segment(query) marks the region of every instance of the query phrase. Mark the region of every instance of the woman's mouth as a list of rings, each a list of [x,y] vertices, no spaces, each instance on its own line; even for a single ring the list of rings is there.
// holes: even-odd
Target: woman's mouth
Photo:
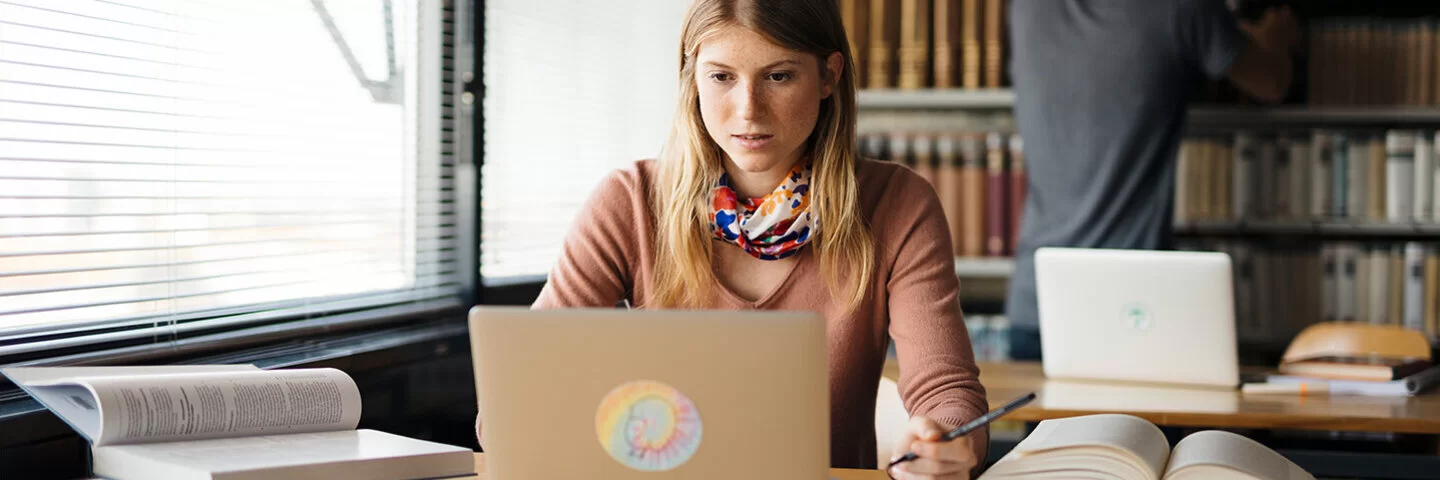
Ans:
[[[731,136],[743,148],[751,150],[758,150],[766,147],[774,137],[768,134],[740,134]]]

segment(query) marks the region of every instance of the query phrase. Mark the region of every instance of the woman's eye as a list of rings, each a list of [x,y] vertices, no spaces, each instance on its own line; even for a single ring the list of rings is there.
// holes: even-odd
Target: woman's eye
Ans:
[[[712,73],[708,76],[714,81],[719,82],[724,82],[729,80],[730,78],[729,74],[723,73]]]
[[[792,76],[790,73],[782,72],[768,74],[766,78],[771,81],[780,82],[786,81],[792,78]]]

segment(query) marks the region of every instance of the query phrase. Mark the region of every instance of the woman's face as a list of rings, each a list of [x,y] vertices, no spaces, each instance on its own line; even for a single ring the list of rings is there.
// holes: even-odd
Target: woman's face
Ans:
[[[700,46],[696,61],[696,79],[703,122],[709,135],[722,149],[735,168],[752,173],[787,172],[796,162],[816,124],[821,100],[831,95],[833,89],[823,77],[816,56],[778,46],[751,30],[741,27],[725,27]],[[840,56],[837,52],[832,68],[838,69]]]

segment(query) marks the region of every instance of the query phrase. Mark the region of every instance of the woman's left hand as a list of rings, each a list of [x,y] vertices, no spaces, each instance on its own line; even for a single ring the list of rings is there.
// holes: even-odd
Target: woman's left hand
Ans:
[[[941,424],[926,417],[918,415],[911,417],[907,430],[897,441],[893,448],[894,458],[886,461],[888,463],[908,452],[915,452],[919,458],[897,465],[889,470],[890,476],[897,480],[968,480],[972,470],[978,463],[972,444],[972,437],[967,435],[948,442],[940,441],[942,434],[954,427]]]

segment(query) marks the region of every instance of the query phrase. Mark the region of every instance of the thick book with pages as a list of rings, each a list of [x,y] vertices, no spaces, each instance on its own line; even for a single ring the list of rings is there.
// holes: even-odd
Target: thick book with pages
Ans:
[[[466,448],[413,439],[372,430],[357,430],[362,400],[355,382],[344,372],[334,369],[263,370],[247,365],[139,367],[17,367],[0,369],[2,373],[90,441],[93,474],[119,480],[164,478],[177,480],[396,479],[439,478],[474,474],[473,452]]]
[[[1101,414],[1042,421],[1030,434],[982,475],[979,480],[994,480],[1015,478],[1034,479],[1069,479],[1074,478],[1132,480],[1314,480],[1313,476],[1268,447],[1238,434],[1215,430],[1196,432],[1185,437],[1171,449],[1163,432],[1150,422],[1135,416],[1119,414]]]

